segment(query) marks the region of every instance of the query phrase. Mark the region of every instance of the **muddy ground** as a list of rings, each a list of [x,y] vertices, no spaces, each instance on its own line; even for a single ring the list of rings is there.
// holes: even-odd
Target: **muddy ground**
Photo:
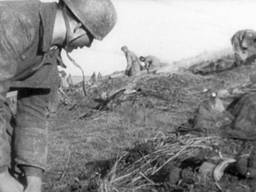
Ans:
[[[84,97],[81,92],[72,90],[67,92],[72,102],[68,104],[61,103],[56,114],[57,119],[52,121],[52,129],[50,130],[49,163],[44,184],[45,191],[53,192],[62,191],[68,192],[89,191],[184,191],[254,191],[249,181],[232,174],[226,174],[220,181],[220,188],[211,178],[205,183],[198,181],[198,169],[206,159],[199,157],[202,151],[198,150],[192,150],[191,157],[196,158],[191,165],[184,169],[181,164],[185,158],[179,161],[173,161],[166,170],[164,176],[154,175],[150,178],[145,176],[144,180],[152,184],[152,187],[138,188],[132,187],[128,181],[130,188],[119,185],[101,185],[105,178],[110,178],[110,172],[116,164],[118,158],[123,158],[123,167],[119,169],[119,173],[127,171],[126,166],[132,169],[131,165],[146,155],[150,156],[155,149],[166,145],[174,147],[180,141],[180,137],[184,140],[183,136],[176,135],[179,128],[186,128],[188,120],[194,117],[199,104],[209,99],[209,93],[224,88],[228,89],[242,86],[248,82],[249,76],[255,73],[256,65],[245,65],[221,72],[205,75],[196,75],[187,70],[173,74],[167,72],[159,74],[143,74],[133,77],[125,77],[107,78],[87,88],[88,97]],[[219,142],[225,147],[225,153],[234,154],[234,146],[239,148],[242,143],[229,141]],[[97,181],[92,186],[88,187],[89,180],[96,174],[100,174]],[[222,58],[222,62],[234,62],[230,58]],[[204,150],[202,154],[209,154],[209,150]],[[189,154],[185,157],[189,160]],[[161,159],[163,163],[167,159]],[[206,88],[211,91],[205,92]]]

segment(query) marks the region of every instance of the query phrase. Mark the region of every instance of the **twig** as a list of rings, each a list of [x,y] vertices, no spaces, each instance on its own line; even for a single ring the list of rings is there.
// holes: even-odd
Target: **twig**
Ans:
[[[119,177],[115,179],[112,181],[110,182],[113,183],[117,182],[123,179],[128,177],[137,171],[138,170],[134,170],[134,171],[127,174]]]
[[[152,180],[147,177],[141,172],[139,174],[150,183],[153,185],[155,185],[155,184]]]
[[[69,163],[71,158],[71,151],[72,150],[68,149],[68,158],[64,167],[64,169],[59,179],[60,182],[64,177],[66,173],[66,171],[68,168]]]
[[[178,153],[175,154],[177,155],[175,155],[170,158],[161,166],[155,171],[151,174],[153,175],[163,168],[166,164],[167,164],[172,160],[179,156],[182,152],[186,150],[189,146],[187,146],[183,147]]]
[[[135,188],[134,187],[134,191],[138,190],[144,187],[154,186],[158,186],[158,184],[153,184],[155,185],[151,184],[145,184],[140,186],[139,186]]]
[[[57,190],[66,188],[68,185],[69,184],[63,184],[55,186],[52,188],[55,192],[55,189],[57,192]]]
[[[222,189],[218,182],[215,182],[215,184],[220,192],[222,192]]]

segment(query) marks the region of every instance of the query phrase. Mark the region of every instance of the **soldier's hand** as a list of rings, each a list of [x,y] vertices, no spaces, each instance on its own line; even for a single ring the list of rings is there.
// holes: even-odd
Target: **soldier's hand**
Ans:
[[[24,187],[22,187],[24,186],[20,183],[13,177],[9,174],[8,169],[7,171],[0,173],[0,191],[3,192],[23,192]]]
[[[28,176],[26,177],[27,181],[27,186],[24,192],[41,192],[42,188],[41,190],[42,186],[42,179],[40,177],[34,176]]]

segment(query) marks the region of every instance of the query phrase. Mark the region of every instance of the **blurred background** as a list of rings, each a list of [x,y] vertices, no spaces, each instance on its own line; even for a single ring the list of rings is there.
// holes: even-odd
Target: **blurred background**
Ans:
[[[135,52],[138,56],[143,55],[154,55],[171,66],[173,62],[177,61],[205,53],[217,51],[228,48],[231,48],[230,41],[231,36],[238,30],[243,29],[256,29],[256,1],[252,0],[113,0],[117,10],[118,16],[118,23],[112,32],[102,41],[95,41],[90,49],[85,48],[73,51],[71,55],[83,68],[86,75],[90,75],[94,72],[100,72],[104,75],[125,69],[126,61],[124,56],[120,49],[122,45],[127,45],[129,49]],[[80,71],[69,62],[63,53],[64,62],[68,65],[67,71],[75,76],[80,76]]]

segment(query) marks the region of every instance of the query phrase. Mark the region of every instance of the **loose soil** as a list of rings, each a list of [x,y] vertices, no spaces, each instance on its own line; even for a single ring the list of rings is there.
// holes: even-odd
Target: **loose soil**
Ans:
[[[250,75],[254,74],[256,65],[245,65],[217,73],[210,73],[206,75],[195,75],[185,70],[175,73],[143,74],[129,78],[124,76],[104,79],[87,88],[88,95],[84,97],[78,88],[67,93],[72,102],[68,104],[60,103],[56,115],[56,119],[52,121],[52,128],[49,133],[49,166],[47,170],[44,185],[45,191],[53,192],[104,191],[160,191],[231,191],[235,192],[248,191],[253,191],[253,181],[249,181],[234,174],[226,173],[217,186],[212,178],[200,180],[199,167],[205,162],[217,156],[215,146],[225,154],[231,155],[241,150],[242,142],[215,138],[216,134],[200,136],[198,141],[196,136],[190,135],[189,130],[181,135],[177,134],[177,130],[189,128],[188,121],[193,118],[200,103],[209,100],[209,93],[219,90],[240,87],[247,83]],[[161,167],[171,156],[169,149],[179,149],[187,145],[189,140],[193,145],[196,140],[206,148],[191,148],[174,160]],[[149,161],[151,167],[161,168],[159,172],[147,177],[143,171],[152,171],[149,166],[144,170],[141,166],[145,164]],[[126,181],[121,178],[137,168],[141,168],[139,177],[137,181],[131,182],[138,175],[134,174],[133,177],[126,177]],[[152,186],[140,187],[144,184],[152,183]],[[205,140],[205,137],[214,137]],[[226,62],[231,62],[229,57]],[[162,150],[165,146],[167,151]],[[215,160],[210,163],[217,163]],[[225,57],[221,60],[225,62]],[[206,88],[210,91],[205,92]]]

